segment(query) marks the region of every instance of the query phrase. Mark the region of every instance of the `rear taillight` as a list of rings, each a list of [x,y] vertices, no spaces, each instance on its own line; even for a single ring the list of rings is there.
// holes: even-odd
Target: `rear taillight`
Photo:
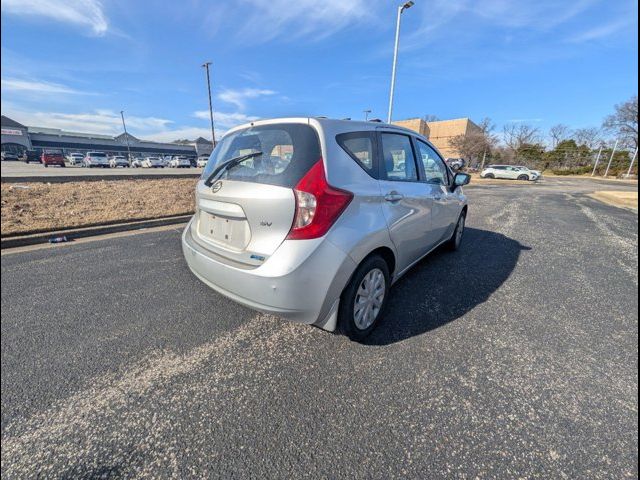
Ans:
[[[294,189],[296,208],[293,224],[287,238],[293,240],[318,238],[324,235],[340,216],[353,198],[353,193],[332,187],[327,182],[322,158],[320,159],[298,183]]]

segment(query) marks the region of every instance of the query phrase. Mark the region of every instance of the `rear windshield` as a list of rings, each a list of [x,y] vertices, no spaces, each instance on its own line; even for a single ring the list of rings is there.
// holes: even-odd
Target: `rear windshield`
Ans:
[[[231,133],[223,138],[215,147],[204,170],[202,178],[208,178],[217,166],[233,158],[255,152],[263,152],[258,156],[254,157],[224,172],[220,178],[288,187],[293,188],[299,181],[321,157],[321,151],[318,136],[312,127],[302,124],[272,124],[252,127]]]
[[[88,155],[92,157],[106,157],[106,154],[102,152],[89,152],[89,154]]]

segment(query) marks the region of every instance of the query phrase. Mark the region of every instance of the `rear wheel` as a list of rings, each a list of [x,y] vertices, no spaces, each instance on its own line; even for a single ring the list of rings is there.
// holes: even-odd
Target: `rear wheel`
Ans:
[[[484,178],[495,179],[495,175],[491,173],[489,173],[485,175]]]
[[[370,334],[382,318],[388,295],[390,283],[390,279],[388,266],[384,259],[376,254],[366,259],[358,268],[342,294],[339,308],[338,323],[340,331],[354,341],[361,341]]]

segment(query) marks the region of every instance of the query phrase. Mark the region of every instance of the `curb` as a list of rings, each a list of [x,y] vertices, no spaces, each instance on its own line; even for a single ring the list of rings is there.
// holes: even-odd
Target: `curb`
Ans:
[[[98,175],[66,175],[44,176],[14,176],[10,175],[1,177],[1,183],[57,183],[93,181],[135,180],[173,179],[185,178],[183,179],[199,178],[202,173],[167,174],[124,174],[116,175],[112,174]]]
[[[192,215],[181,215],[148,220],[137,221],[107,225],[100,225],[88,227],[76,228],[32,234],[0,239],[0,250],[44,243],[47,243],[51,237],[65,236],[70,240],[133,230],[187,223],[191,219]]]

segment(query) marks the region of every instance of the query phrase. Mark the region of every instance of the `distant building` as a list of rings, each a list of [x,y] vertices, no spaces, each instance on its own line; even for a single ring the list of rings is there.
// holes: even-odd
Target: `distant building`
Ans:
[[[446,158],[461,158],[462,154],[454,147],[450,143],[451,139],[460,135],[467,135],[481,132],[480,128],[468,118],[464,118],[448,120],[427,122],[420,118],[416,118],[392,122],[395,124],[412,130],[428,138],[433,145],[437,147],[441,154]]]
[[[32,149],[27,127],[3,115],[1,117],[1,135],[2,151],[8,150],[17,152],[26,149]]]
[[[72,152],[79,152],[84,153],[92,150],[103,151],[109,154],[127,155],[128,147],[133,155],[145,156],[154,155],[185,155],[191,157],[210,154],[212,149],[212,142],[200,137],[194,141],[187,144],[167,143],[147,141],[139,139],[129,134],[122,134],[114,137],[106,135],[71,132],[58,129],[39,127],[27,127],[3,115],[1,127],[2,133],[1,138],[2,150],[20,151],[25,149],[40,150],[48,148],[60,149],[65,154]]]

